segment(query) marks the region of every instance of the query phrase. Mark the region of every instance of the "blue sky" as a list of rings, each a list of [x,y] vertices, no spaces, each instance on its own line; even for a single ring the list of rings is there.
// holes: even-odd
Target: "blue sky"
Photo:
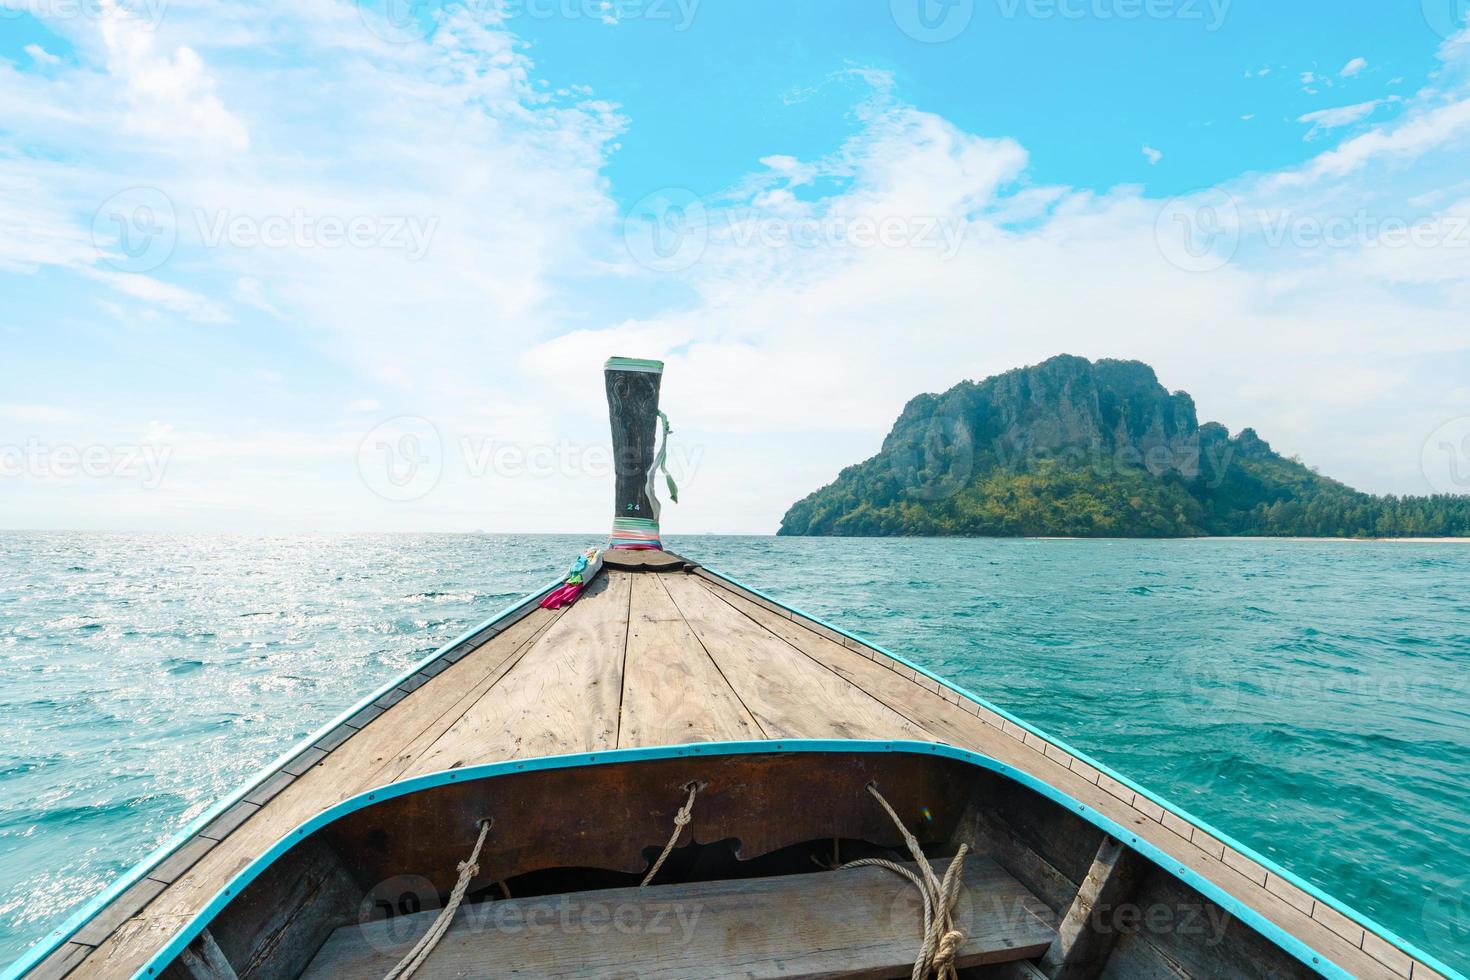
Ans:
[[[446,7],[416,0],[207,3],[193,0],[0,0],[0,332],[8,369],[0,396],[0,526],[225,530],[600,530],[609,493],[599,363],[611,353],[664,357],[684,500],[667,518],[672,531],[772,531],[787,505],[873,451],[908,397],[1063,352],[1144,359],[1196,398],[1202,418],[1255,427],[1278,448],[1366,490],[1407,493],[1470,490],[1470,303],[1470,89],[1463,3],[1445,0],[1399,5],[1241,0],[638,0],[475,0]]]

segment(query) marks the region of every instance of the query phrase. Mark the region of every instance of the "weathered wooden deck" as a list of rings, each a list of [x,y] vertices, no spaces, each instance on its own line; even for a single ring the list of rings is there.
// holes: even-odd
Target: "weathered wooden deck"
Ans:
[[[983,753],[1044,781],[1111,818],[1358,976],[1431,978],[1439,975],[1212,837],[1066,752],[885,655],[752,595],[702,569],[657,572],[609,570],[572,609],[554,612],[533,608],[486,639],[454,649],[307,750],[157,867],[39,966],[35,976],[114,977],[131,975],[247,863],[323,808],[372,788],[424,773],[502,760],[715,740],[817,738],[934,740]]]

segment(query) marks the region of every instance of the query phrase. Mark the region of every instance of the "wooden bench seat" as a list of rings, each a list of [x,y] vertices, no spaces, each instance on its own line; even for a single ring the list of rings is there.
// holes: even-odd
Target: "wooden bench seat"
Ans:
[[[605,890],[488,902],[463,907],[417,978],[531,976],[553,978],[630,977],[676,980],[698,977],[782,978],[851,976],[876,978],[908,976],[922,937],[922,911],[913,885],[884,868],[863,868],[766,878]],[[973,855],[966,861],[955,923],[967,935],[958,959],[961,966],[1010,962],[1040,957],[1056,936],[1055,916],[1045,905],[987,857]],[[431,909],[406,917],[339,928],[303,974],[307,980],[380,980],[438,914]]]

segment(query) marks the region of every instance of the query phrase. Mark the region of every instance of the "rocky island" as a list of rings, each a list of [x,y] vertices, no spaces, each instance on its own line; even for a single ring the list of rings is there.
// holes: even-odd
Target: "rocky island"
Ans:
[[[1144,362],[1060,356],[977,382],[965,381],[941,394],[920,394],[907,404],[875,457],[842,470],[835,481],[792,505],[777,532],[782,535],[1175,537],[1209,535],[1360,537],[1445,537],[1470,535],[1470,496],[1376,496],[1353,489],[1275,451],[1249,427],[1234,435],[1217,422],[1198,423],[1193,399],[1185,392],[1168,392]]]

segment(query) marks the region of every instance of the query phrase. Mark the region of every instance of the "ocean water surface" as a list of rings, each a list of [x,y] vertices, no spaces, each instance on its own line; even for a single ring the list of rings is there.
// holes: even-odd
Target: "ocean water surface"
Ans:
[[[782,539],[763,537],[692,537],[672,541],[680,552],[874,640],[975,691],[1148,786],[1458,967],[1470,972],[1470,545],[1227,540],[1141,541]],[[0,535],[0,701],[7,734],[0,746],[0,965],[295,740],[453,636],[554,577],[591,538],[573,536],[411,535],[255,537],[6,532]]]

